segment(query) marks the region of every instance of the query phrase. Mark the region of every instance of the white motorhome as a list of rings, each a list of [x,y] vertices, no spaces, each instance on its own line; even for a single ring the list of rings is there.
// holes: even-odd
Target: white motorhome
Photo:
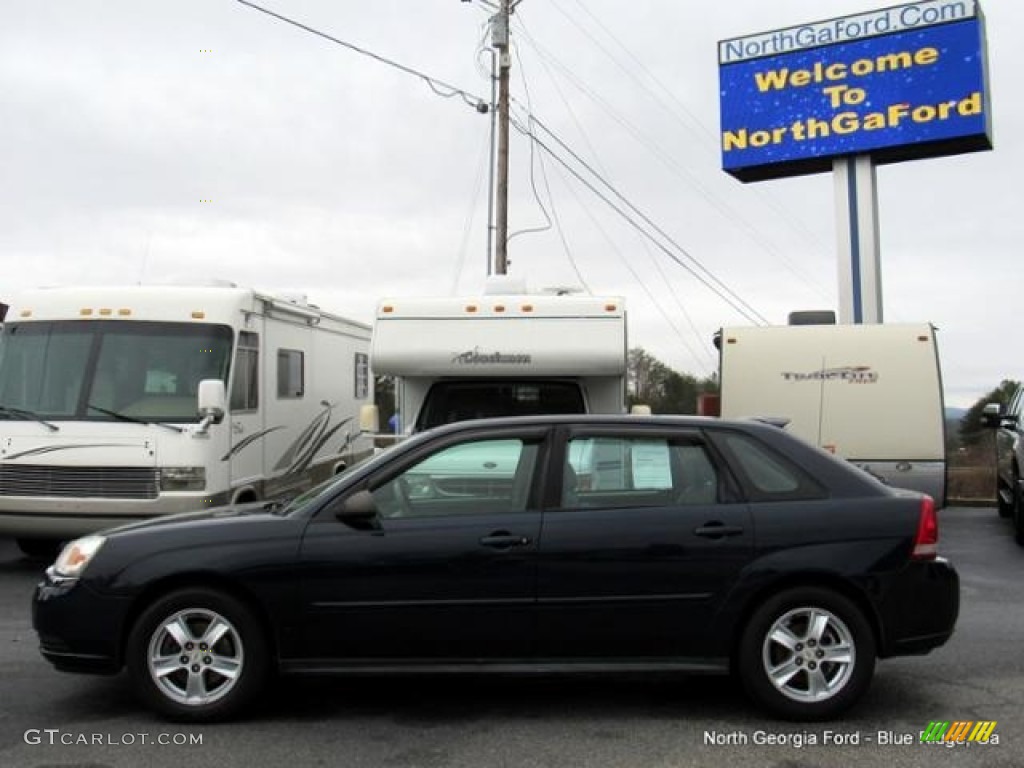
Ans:
[[[623,413],[625,409],[626,342],[626,315],[621,297],[515,293],[452,298],[388,298],[379,303],[372,338],[371,365],[375,374],[396,377],[396,409],[401,419],[401,431],[412,432],[455,421],[492,416],[555,413]]]
[[[725,328],[716,342],[720,346],[721,416],[730,418],[776,417],[788,420],[787,429],[810,442],[854,462],[893,485],[929,493],[940,506],[944,504],[946,483],[944,405],[935,330],[930,324],[891,324],[883,325],[803,325]]]
[[[140,518],[224,504],[275,498],[302,490],[372,452],[368,440],[359,437],[358,411],[374,397],[368,367],[370,327],[325,312],[299,298],[277,297],[228,285],[52,288],[30,291],[12,301],[0,342],[0,535],[15,536],[26,551],[42,551],[50,539],[63,539]]]

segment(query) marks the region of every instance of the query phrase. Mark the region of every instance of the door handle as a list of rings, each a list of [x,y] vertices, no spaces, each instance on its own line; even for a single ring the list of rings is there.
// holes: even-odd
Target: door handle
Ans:
[[[740,535],[744,532],[744,528],[740,526],[726,525],[720,522],[710,522],[695,529],[694,534],[701,537],[715,539],[719,539],[727,537]]]
[[[503,532],[498,532],[482,537],[478,542],[483,546],[499,549],[508,549],[513,547],[529,545],[530,541],[528,537],[518,535],[514,535]]]

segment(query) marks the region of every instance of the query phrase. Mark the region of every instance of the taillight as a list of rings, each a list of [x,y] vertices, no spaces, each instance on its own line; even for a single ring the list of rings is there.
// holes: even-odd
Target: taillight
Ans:
[[[936,558],[939,534],[938,519],[934,501],[929,495],[922,496],[918,525],[911,557],[920,560],[931,560]]]

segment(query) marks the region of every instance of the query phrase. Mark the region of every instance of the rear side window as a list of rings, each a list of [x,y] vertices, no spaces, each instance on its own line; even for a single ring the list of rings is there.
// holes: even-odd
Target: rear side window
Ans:
[[[780,453],[748,435],[732,432],[719,434],[720,442],[750,499],[756,501],[777,501],[825,498],[827,494],[819,484],[798,466]]]
[[[563,473],[562,508],[623,508],[714,504],[719,500],[719,480],[717,472],[703,445],[695,443],[674,441],[663,437],[615,436],[589,436],[570,439],[568,444]]]

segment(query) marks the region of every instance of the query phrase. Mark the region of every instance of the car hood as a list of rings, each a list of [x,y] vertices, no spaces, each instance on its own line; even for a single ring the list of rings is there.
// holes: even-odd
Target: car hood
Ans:
[[[183,572],[205,572],[238,573],[270,572],[292,560],[307,520],[278,513],[276,506],[256,503],[217,508],[151,519],[101,532],[106,541],[85,573],[85,578],[96,590],[129,594],[155,581]]]
[[[207,523],[215,522],[219,525],[231,520],[246,521],[256,518],[280,517],[279,506],[266,502],[257,502],[248,504],[230,505],[183,513],[156,517],[123,525],[103,532],[107,537],[146,532],[169,532],[173,530],[200,527]]]

